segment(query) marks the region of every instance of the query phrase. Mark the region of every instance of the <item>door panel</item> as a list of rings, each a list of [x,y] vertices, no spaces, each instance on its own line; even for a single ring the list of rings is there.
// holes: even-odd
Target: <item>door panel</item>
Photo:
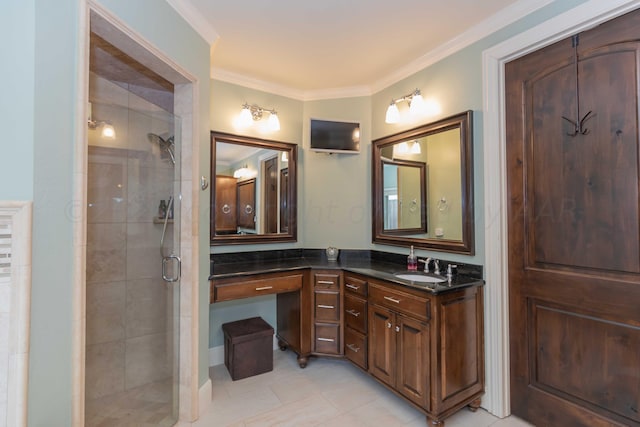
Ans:
[[[398,354],[397,358],[398,374],[396,387],[405,396],[420,406],[424,406],[428,404],[429,400],[429,350],[429,326],[415,320],[400,315],[396,315],[396,321],[398,342],[397,347]]]
[[[640,12],[633,12],[578,35],[576,68],[571,37],[507,64],[505,69],[506,97],[508,211],[511,388],[511,406],[514,414],[540,426],[640,426],[640,361],[638,354],[640,331],[640,242],[638,123],[638,75],[640,27]],[[584,127],[575,135],[573,122],[582,121]]]
[[[395,333],[393,329],[393,314],[387,309],[376,306],[369,306],[369,338],[370,342],[369,363],[369,369],[371,373],[379,379],[395,387],[395,362],[393,359],[396,347]]]

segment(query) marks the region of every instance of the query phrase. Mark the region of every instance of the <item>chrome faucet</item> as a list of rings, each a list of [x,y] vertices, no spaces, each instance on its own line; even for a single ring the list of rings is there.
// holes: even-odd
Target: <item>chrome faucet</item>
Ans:
[[[419,259],[419,262],[424,263],[424,271],[425,273],[429,273],[429,267],[430,263],[432,260],[433,259],[429,257],[425,259],[427,260],[421,259]]]
[[[439,260],[435,259],[434,259],[434,274],[439,275],[440,275]]]

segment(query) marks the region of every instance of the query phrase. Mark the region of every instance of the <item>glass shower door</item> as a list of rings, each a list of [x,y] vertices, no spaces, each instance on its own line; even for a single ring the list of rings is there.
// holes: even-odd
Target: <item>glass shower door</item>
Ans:
[[[86,344],[85,425],[146,425],[173,426],[178,419],[179,345],[180,209],[180,119],[110,82],[101,81],[109,90],[110,101],[117,100],[119,105],[100,103],[97,94],[93,94],[92,115],[113,125],[115,137],[104,137],[101,124],[89,130],[88,162]]]

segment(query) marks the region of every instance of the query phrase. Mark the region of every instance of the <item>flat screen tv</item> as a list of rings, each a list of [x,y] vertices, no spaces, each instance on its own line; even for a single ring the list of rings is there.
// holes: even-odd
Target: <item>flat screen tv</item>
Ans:
[[[360,148],[360,127],[359,123],[321,120],[317,119],[311,119],[311,127],[310,147],[312,151],[316,151],[334,153],[358,153]]]

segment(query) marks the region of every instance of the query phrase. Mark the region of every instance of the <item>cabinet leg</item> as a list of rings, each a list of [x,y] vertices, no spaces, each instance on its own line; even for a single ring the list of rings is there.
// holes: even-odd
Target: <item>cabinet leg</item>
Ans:
[[[278,340],[278,345],[280,350],[282,351],[286,351],[288,347],[286,343],[284,341],[280,340]]]
[[[470,411],[475,413],[480,406],[481,404],[481,398],[477,398],[468,405]]]
[[[304,356],[298,356],[297,360],[300,368],[304,368],[307,366],[308,358]]]
[[[444,420],[432,419],[428,417],[427,418],[427,425],[432,426],[444,427],[445,425],[445,424]]]

